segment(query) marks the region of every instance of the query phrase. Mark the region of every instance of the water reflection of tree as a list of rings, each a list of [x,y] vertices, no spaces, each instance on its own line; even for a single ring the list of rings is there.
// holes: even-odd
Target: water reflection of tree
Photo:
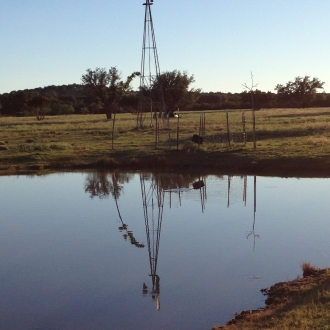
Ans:
[[[252,230],[248,232],[247,231],[246,238],[249,239],[252,235],[253,239],[253,250],[254,252],[256,242],[256,238],[257,238],[261,237],[259,235],[255,233],[256,215],[256,204],[257,206],[256,197],[256,191],[257,185],[256,180],[256,176],[254,176],[254,212]],[[232,181],[233,177],[229,175],[228,174],[227,181],[227,205],[228,209],[230,207],[231,199],[230,200],[231,195],[232,185]],[[246,206],[247,198],[247,175],[239,177],[243,180],[243,201],[245,206]]]
[[[101,199],[106,198],[110,195],[114,198],[119,218],[121,222],[121,226],[118,228],[120,232],[124,232],[123,236],[125,240],[129,239],[130,243],[134,245],[139,248],[143,248],[144,244],[138,242],[135,238],[132,231],[128,231],[128,225],[124,223],[123,219],[120,212],[118,201],[120,196],[123,189],[123,184],[129,182],[133,177],[133,175],[128,173],[122,173],[114,172],[110,173],[106,172],[97,172],[93,173],[89,173],[86,179],[85,184],[85,192],[89,192],[91,198],[97,197]]]
[[[91,198],[97,197],[101,199],[106,198],[108,197],[112,188],[111,182],[109,181],[108,177],[108,173],[104,172],[98,172],[96,173],[89,173],[87,177],[84,185],[85,191],[89,193]]]
[[[149,178],[153,177],[157,182],[157,184],[160,188],[164,190],[168,190],[182,188],[186,188],[190,187],[191,183],[197,180],[200,177],[197,175],[191,174],[163,173],[156,173],[150,175]]]

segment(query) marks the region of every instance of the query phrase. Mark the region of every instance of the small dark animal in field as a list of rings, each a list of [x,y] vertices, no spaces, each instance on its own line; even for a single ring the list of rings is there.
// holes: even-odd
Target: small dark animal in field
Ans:
[[[196,134],[194,134],[192,138],[192,141],[198,144],[203,144],[204,140],[204,138]]]

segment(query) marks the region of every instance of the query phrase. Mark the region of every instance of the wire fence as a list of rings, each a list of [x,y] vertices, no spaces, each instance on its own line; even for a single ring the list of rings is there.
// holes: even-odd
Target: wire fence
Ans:
[[[247,142],[253,142],[254,133],[253,132],[253,124],[252,111],[243,110],[239,111],[228,111],[188,112],[180,112],[174,113],[173,117],[159,117],[158,114],[152,116],[149,114],[145,114],[142,127],[135,127],[136,132],[140,133],[141,138],[132,142],[140,147],[161,149],[164,148],[171,149],[190,148],[194,146],[198,148],[216,149],[220,148],[231,149],[246,146]],[[120,143],[120,134],[125,132],[119,124],[116,126],[112,125],[112,146],[116,145],[116,142]]]

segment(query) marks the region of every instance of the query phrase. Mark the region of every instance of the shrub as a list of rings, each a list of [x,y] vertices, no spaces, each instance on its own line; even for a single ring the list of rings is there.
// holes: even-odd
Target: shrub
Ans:
[[[96,164],[98,167],[105,168],[112,168],[117,166],[118,164],[119,163],[112,158],[107,156],[102,156],[104,157],[101,157],[96,160]]]
[[[140,166],[141,166],[141,163],[140,159],[139,159],[135,157],[134,157],[130,159],[129,164],[131,168],[136,168]]]
[[[303,277],[306,277],[311,276],[318,272],[320,269],[317,267],[310,264],[310,262],[304,261],[303,261],[300,266],[303,272]]]
[[[50,149],[55,150],[66,150],[66,146],[62,144],[61,145],[57,144],[53,144],[49,146]]]
[[[84,107],[80,109],[79,113],[84,114],[89,114],[89,111],[87,107]]]
[[[151,165],[154,167],[160,168],[162,167],[166,167],[167,165],[167,159],[163,156],[154,156],[156,157],[152,157],[148,162],[150,166]]]

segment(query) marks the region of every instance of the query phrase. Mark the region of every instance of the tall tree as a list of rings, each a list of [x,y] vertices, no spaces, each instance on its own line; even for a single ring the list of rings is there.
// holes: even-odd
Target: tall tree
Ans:
[[[50,107],[49,109],[50,104],[50,100],[46,97],[39,95],[35,95],[29,102],[28,100],[28,105],[33,108],[34,108],[34,112],[38,120],[43,120],[45,116],[46,113],[50,112]]]
[[[98,104],[103,110],[107,114],[107,118],[110,119],[113,113],[117,112],[121,99],[127,92],[131,90],[130,85],[133,79],[141,73],[135,72],[127,77],[126,81],[122,81],[119,73],[116,67],[111,67],[109,71],[104,68],[96,68],[95,70],[87,69],[87,73],[83,75],[81,79],[87,93],[91,105],[92,104]]]
[[[315,98],[318,89],[323,89],[324,82],[322,82],[317,78],[310,79],[310,76],[300,77],[299,76],[294,79],[294,81],[290,81],[284,85],[278,84],[275,88],[278,96],[278,100],[281,105],[297,107],[306,107],[310,106]]]
[[[251,94],[253,94],[253,97],[255,110],[259,110],[262,108],[268,108],[273,107],[274,100],[275,98],[275,94],[268,91],[269,92],[264,92],[258,89],[257,89],[250,92],[244,91],[240,94],[241,96],[241,107],[243,108],[247,108],[251,107],[252,109],[251,100]]]
[[[190,77],[186,71],[183,72],[176,70],[168,72],[163,72],[154,82],[152,86],[153,91],[155,96],[159,90],[163,91],[165,103],[167,107],[167,112],[172,112],[176,110],[176,108],[184,106],[195,102],[201,91],[200,89],[190,88],[190,85],[195,82],[194,76],[192,74]]]

